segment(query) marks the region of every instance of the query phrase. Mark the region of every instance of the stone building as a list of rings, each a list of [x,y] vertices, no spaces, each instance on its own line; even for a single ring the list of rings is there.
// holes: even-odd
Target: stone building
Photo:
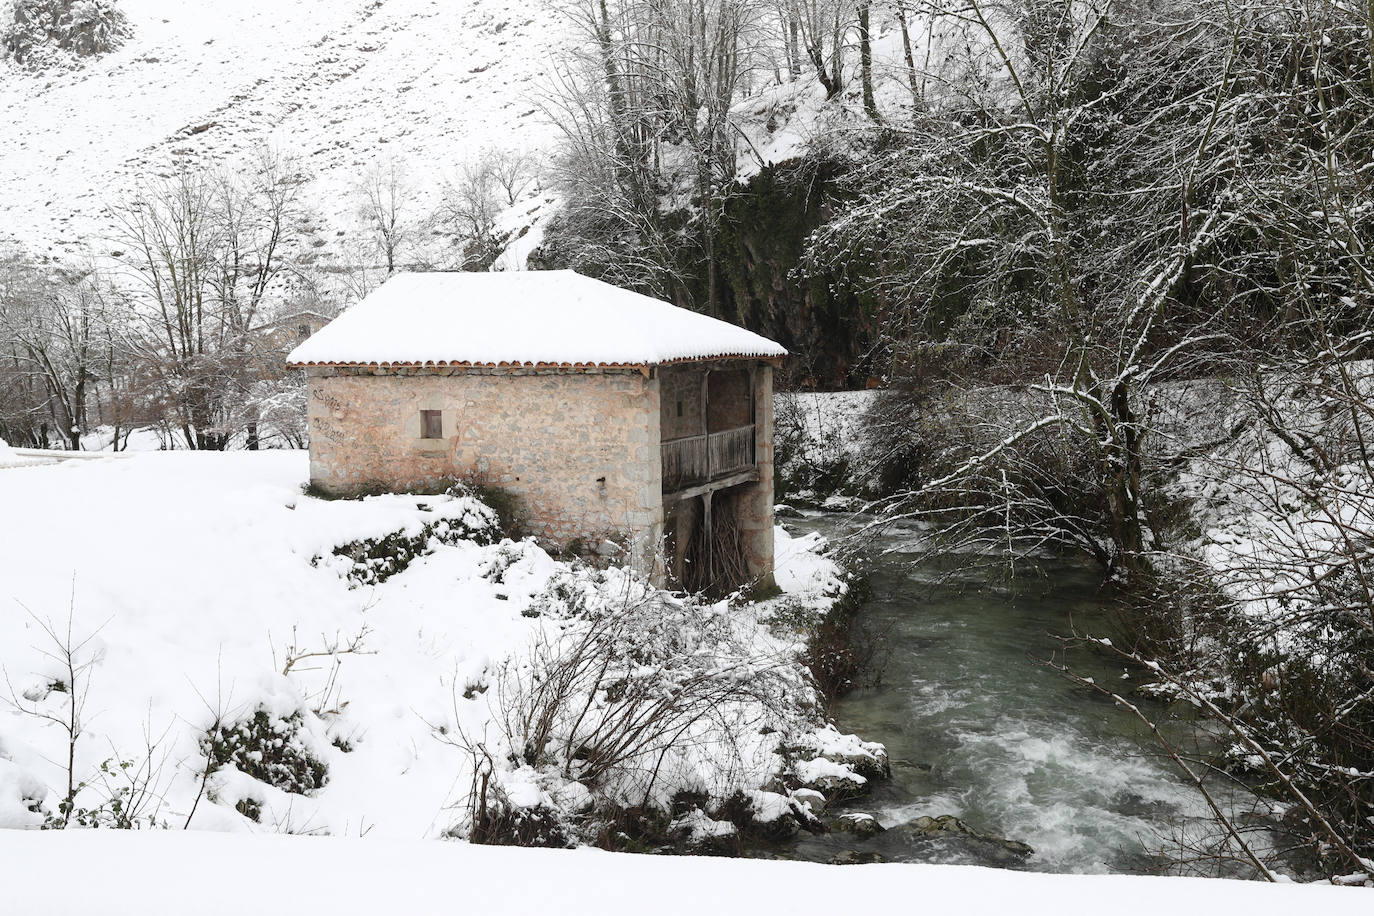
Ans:
[[[617,555],[656,581],[703,591],[771,580],[773,559],[772,370],[787,352],[780,346],[741,328],[567,271],[496,273],[415,273],[398,275],[297,347],[287,364],[307,373],[311,483],[323,492],[339,495],[441,486],[455,478],[510,494],[522,525],[552,549]]]

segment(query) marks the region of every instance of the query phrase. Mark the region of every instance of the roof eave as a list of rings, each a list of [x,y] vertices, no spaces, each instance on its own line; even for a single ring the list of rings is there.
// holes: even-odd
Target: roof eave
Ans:
[[[288,361],[285,367],[289,369],[330,368],[511,368],[587,370],[592,369],[613,369],[647,371],[653,367],[720,360],[753,360],[766,362],[778,368],[787,354],[723,353],[710,355],[682,357],[654,362],[561,362],[505,361],[486,362],[430,360],[424,361]]]

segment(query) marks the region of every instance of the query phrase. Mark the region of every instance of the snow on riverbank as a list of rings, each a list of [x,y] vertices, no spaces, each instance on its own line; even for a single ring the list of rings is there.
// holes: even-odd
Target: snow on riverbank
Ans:
[[[853,496],[868,484],[861,462],[867,413],[880,393],[877,389],[833,392],[791,392],[778,394],[775,401],[775,458],[782,497],[804,503],[824,503],[827,508],[842,509],[851,507]]]
[[[458,807],[471,786],[472,757],[442,739],[461,731],[492,746],[504,777],[512,774],[499,749],[499,673],[522,669],[540,635],[554,639],[582,625],[576,609],[645,593],[616,570],[601,577],[555,560],[532,542],[482,543],[489,512],[470,498],[389,496],[353,501],[323,501],[302,495],[308,460],[301,452],[221,453],[156,452],[130,458],[0,470],[0,744],[0,827],[34,827],[55,816],[65,787],[66,735],[57,720],[66,714],[71,677],[55,655],[70,623],[84,695],[84,732],[76,743],[76,779],[89,782],[76,807],[90,809],[111,799],[136,775],[154,796],[139,814],[155,823],[212,830],[432,837],[461,824]],[[245,724],[264,711],[284,745],[325,766],[324,784],[305,793],[287,791],[226,765],[205,781],[204,735],[214,722]],[[723,619],[761,663],[782,664],[788,678],[803,684],[794,644],[758,623],[762,610],[721,608],[689,612]],[[838,584],[835,566],[794,542],[784,579],[805,608],[828,606],[817,590]],[[759,732],[740,751],[739,787],[758,788],[784,764],[776,750],[784,735]],[[385,561],[367,558],[366,543],[389,536],[418,546],[407,568],[388,578]],[[678,768],[710,758],[701,747]],[[247,769],[256,750],[237,760]]]
[[[837,867],[805,863],[713,858],[614,855],[592,850],[538,850],[368,838],[252,837],[175,832],[72,831],[31,834],[0,831],[0,881],[8,911],[45,916],[72,914],[239,914],[247,909],[260,914],[326,913],[335,916],[386,913],[560,914],[566,916],[634,914],[771,913],[805,914],[888,913],[913,908],[974,914],[1071,914],[1098,912],[1120,916],[1200,913],[1281,916],[1301,910],[1335,916],[1368,912],[1368,893],[1357,889],[1264,884],[1208,879],[1049,875],[960,866],[886,865]]]

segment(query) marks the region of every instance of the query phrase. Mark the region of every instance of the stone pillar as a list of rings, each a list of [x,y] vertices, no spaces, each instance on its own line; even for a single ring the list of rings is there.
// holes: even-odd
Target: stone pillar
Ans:
[[[774,536],[773,399],[772,366],[760,363],[754,372],[752,390],[754,402],[755,460],[759,475],[759,482],[743,491],[737,501],[740,525],[751,577],[764,589],[774,588]]]
[[[667,573],[664,558],[664,511],[662,470],[661,385],[657,373],[644,381],[641,403],[645,418],[643,445],[639,444],[639,434],[635,433],[638,494],[638,507],[631,515],[631,566],[638,573],[647,577],[654,586],[666,587]]]

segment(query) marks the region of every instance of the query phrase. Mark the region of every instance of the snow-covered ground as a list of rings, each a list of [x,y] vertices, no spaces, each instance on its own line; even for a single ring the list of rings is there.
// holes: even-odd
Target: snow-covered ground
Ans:
[[[741,914],[879,914],[918,910],[970,914],[1070,916],[1106,912],[1114,916],[1243,913],[1247,916],[1288,916],[1299,911],[1334,916],[1368,913],[1368,893],[1357,889],[1253,883],[1210,879],[1048,875],[973,867],[893,864],[839,867],[805,863],[713,858],[614,855],[593,850],[516,849],[374,838],[248,837],[198,833],[89,831],[30,834],[0,831],[0,882],[7,912],[53,916],[84,914],[276,914],[478,913],[577,916]]]
[[[521,774],[499,751],[501,672],[521,669],[536,637],[576,631],[576,614],[563,613],[579,593],[592,605],[644,593],[621,572],[600,576],[553,559],[531,541],[486,544],[441,535],[447,530],[484,531],[490,511],[470,497],[382,496],[359,501],[325,501],[302,495],[308,460],[303,452],[145,453],[0,471],[0,827],[34,827],[55,816],[66,785],[67,734],[59,722],[69,710],[73,679],[60,658],[60,643],[74,645],[83,728],[75,748],[75,779],[90,783],[77,797],[78,809],[102,805],[138,776],[151,795],[140,815],[158,824],[217,830],[432,838],[462,824],[455,807],[471,788],[471,757],[445,739],[459,733],[484,738],[499,759],[497,779],[543,791],[533,773]],[[204,737],[214,722],[244,723],[261,709],[286,743],[328,766],[327,783],[307,793],[286,791],[225,765],[205,782]],[[819,612],[841,586],[836,565],[816,554],[814,538],[795,541],[779,531],[780,581],[794,593],[784,599]],[[428,552],[379,585],[335,547],[391,534],[420,538]],[[698,612],[721,620],[764,660],[793,657],[795,635],[777,635],[760,623],[769,606],[720,607]],[[778,735],[756,734],[740,751],[739,786],[758,789],[779,768]],[[847,746],[833,730],[788,736],[821,752]],[[289,657],[354,642],[357,650],[288,662]]]

